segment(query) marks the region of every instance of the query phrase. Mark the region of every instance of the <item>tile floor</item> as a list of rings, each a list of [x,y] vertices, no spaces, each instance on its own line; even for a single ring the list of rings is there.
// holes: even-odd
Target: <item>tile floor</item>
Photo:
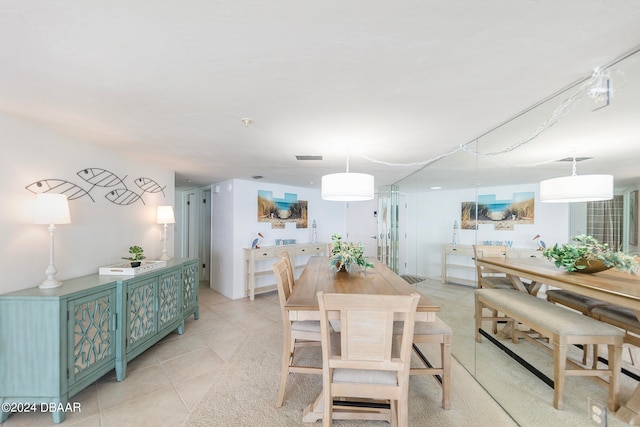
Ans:
[[[200,318],[196,321],[191,317],[186,321],[184,335],[179,335],[174,332],[128,364],[126,380],[116,382],[114,370],[69,400],[79,403],[81,411],[74,413],[69,412],[62,426],[119,426],[179,426],[184,422],[208,390],[222,366],[231,359],[249,331],[257,325],[273,322],[274,327],[281,327],[280,311],[277,294],[273,292],[257,296],[253,303],[247,299],[231,300],[208,288],[208,282],[201,282],[200,287]],[[6,427],[27,426],[31,427],[54,425],[50,412],[49,413],[14,414],[1,426]]]

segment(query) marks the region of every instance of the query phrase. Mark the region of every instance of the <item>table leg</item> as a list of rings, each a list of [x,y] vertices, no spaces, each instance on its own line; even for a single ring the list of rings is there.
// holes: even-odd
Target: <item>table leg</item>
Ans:
[[[616,413],[616,416],[620,419],[631,425],[640,425],[640,385],[637,385],[631,397],[624,405],[620,407]],[[640,312],[636,312],[636,316],[640,321]]]
[[[509,275],[509,277],[514,287],[518,290],[523,292],[528,293],[528,292],[525,286],[520,277],[513,275]]]

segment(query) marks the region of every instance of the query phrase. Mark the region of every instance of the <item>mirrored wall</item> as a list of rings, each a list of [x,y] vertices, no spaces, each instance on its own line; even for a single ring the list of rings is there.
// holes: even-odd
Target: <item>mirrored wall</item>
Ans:
[[[408,274],[428,278],[431,284],[426,290],[441,307],[440,316],[455,330],[453,355],[521,425],[545,425],[564,421],[570,425],[579,425],[587,420],[586,403],[582,396],[566,399],[569,410],[557,411],[552,406],[553,391],[534,376],[511,363],[506,355],[490,343],[475,344],[472,304],[476,273],[470,252],[472,244],[504,244],[529,256],[540,256],[539,246],[567,242],[573,234],[594,234],[594,214],[588,204],[542,203],[539,197],[539,181],[573,174],[573,157],[577,174],[614,174],[615,189],[620,235],[615,238],[622,250],[638,254],[637,190],[640,186],[640,80],[640,55],[637,51],[603,64],[603,69],[550,96],[474,141],[463,143],[461,149],[437,161],[397,183],[408,204],[407,239],[401,239],[400,251],[406,254]],[[478,211],[478,207],[488,204],[497,206],[518,204],[519,208],[499,215]],[[606,388],[596,385],[581,391],[593,398],[606,398]],[[534,362],[553,366],[551,356],[534,354]],[[609,425],[625,425],[610,414]]]

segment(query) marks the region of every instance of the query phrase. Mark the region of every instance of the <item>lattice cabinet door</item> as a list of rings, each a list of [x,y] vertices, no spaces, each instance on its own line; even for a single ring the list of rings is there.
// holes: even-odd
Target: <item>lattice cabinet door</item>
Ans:
[[[115,287],[85,297],[69,300],[67,305],[68,327],[68,385],[71,386],[106,365],[114,363],[116,352],[115,346],[116,342],[116,291]]]
[[[129,283],[127,287],[127,299],[126,303],[127,319],[127,340],[126,344],[128,352],[145,342],[145,340],[153,336],[158,331],[157,314],[157,292],[158,276],[152,276],[152,277]]]
[[[198,299],[199,273],[198,266],[198,262],[194,262],[183,267],[182,270],[182,310],[185,316],[189,315],[195,312],[197,319]]]
[[[160,276],[158,283],[159,303],[158,320],[159,324],[158,329],[162,330],[164,326],[176,322],[179,318],[181,321],[181,314],[182,314],[180,301],[181,295],[181,273],[179,269],[169,274]]]

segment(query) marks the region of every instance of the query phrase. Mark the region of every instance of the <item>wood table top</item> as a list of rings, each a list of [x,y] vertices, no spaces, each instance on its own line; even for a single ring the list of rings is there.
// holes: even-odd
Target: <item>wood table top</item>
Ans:
[[[419,293],[416,288],[412,286],[381,262],[374,260],[374,267],[364,270],[359,267],[352,269],[350,273],[336,272],[334,268],[329,268],[329,259],[325,256],[311,256],[300,278],[296,280],[296,285],[286,305],[286,310],[318,311],[319,309],[316,295],[319,290],[328,293],[375,294],[388,295],[392,294],[401,295],[408,295],[412,293]],[[417,312],[438,312],[440,308],[422,294],[417,307]]]
[[[555,266],[553,262],[546,259],[536,258],[482,258],[477,260],[478,264],[488,266],[493,270],[498,270],[505,273],[535,280],[540,283],[558,287],[605,300],[612,303],[630,307],[636,309],[640,309],[640,275],[620,272],[612,268],[602,272],[589,274],[576,272],[569,272]]]

